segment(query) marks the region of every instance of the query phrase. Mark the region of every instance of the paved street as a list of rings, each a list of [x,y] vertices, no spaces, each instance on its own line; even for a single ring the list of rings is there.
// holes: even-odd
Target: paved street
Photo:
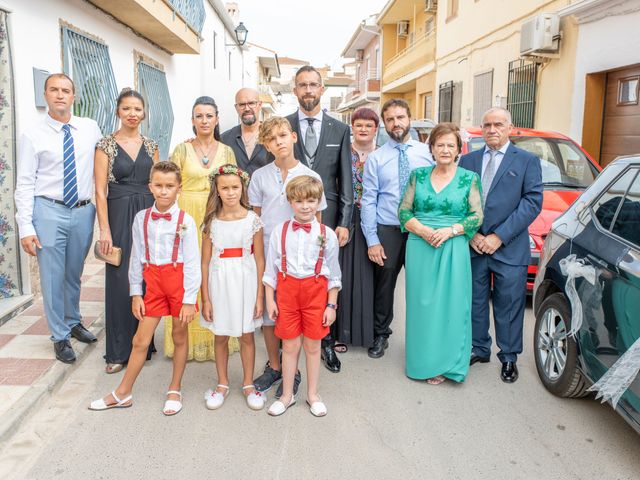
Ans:
[[[498,361],[474,366],[465,384],[432,386],[406,379],[403,370],[403,311],[397,311],[396,332],[387,355],[379,360],[370,360],[363,349],[353,349],[342,356],[344,371],[336,376],[323,370],[321,390],[330,412],[323,420],[311,417],[301,394],[297,404],[281,418],[271,418],[264,412],[252,412],[245,406],[240,390],[240,360],[238,354],[231,358],[232,391],[221,411],[207,411],[201,393],[214,382],[213,363],[189,363],[184,383],[185,409],[177,417],[165,418],[160,412],[170,372],[170,362],[158,355],[145,368],[136,387],[133,408],[103,412],[87,411],[87,403],[114,388],[120,377],[104,375],[101,342],[59,389],[26,422],[1,455],[0,478],[57,479],[120,479],[244,478],[257,474],[261,478],[388,478],[399,475],[404,478],[517,479],[543,478],[584,479],[636,479],[640,466],[640,443],[636,434],[608,407],[591,400],[562,400],[549,395],[538,382],[530,346],[533,315],[528,309],[526,351],[519,362],[521,377],[515,385],[505,385],[499,379]],[[257,339],[259,364],[265,357],[261,338]],[[401,287],[397,297],[405,295]]]

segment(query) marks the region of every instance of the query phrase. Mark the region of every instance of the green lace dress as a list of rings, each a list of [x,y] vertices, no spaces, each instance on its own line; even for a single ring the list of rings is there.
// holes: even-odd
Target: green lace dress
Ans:
[[[436,249],[419,236],[410,233],[406,249],[406,373],[409,378],[426,379],[441,375],[458,382],[463,382],[468,372],[471,349],[471,316],[472,282],[469,242],[483,221],[480,180],[476,173],[458,167],[452,181],[437,193],[431,184],[430,177],[433,167],[423,167],[413,171],[399,209],[399,218],[403,231],[406,222],[413,218],[425,225],[435,228],[448,227],[456,223],[463,225],[465,233],[452,238]]]

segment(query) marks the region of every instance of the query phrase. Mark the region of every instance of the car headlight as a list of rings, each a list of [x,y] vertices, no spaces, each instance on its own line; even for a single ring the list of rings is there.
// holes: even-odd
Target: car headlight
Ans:
[[[530,249],[533,250],[537,249],[537,246],[531,235],[529,235],[529,239]]]

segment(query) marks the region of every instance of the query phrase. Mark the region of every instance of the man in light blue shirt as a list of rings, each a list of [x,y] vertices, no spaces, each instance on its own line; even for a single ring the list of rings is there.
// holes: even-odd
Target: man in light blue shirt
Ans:
[[[374,264],[374,344],[368,351],[368,355],[373,358],[381,357],[388,346],[388,338],[392,332],[390,326],[393,316],[393,307],[394,293],[397,277],[404,263],[407,234],[401,232],[398,216],[398,206],[412,170],[434,164],[427,145],[410,139],[409,133],[411,116],[408,104],[403,99],[391,99],[382,106],[382,118],[390,140],[384,145],[369,155],[365,164],[363,179],[363,194],[361,204],[361,226],[368,245],[368,257]]]

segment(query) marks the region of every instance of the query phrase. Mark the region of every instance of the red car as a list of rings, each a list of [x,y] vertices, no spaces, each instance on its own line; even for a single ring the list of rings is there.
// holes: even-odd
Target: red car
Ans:
[[[522,149],[530,152],[540,158],[542,169],[542,177],[544,189],[542,211],[529,228],[529,239],[531,250],[531,262],[528,268],[527,283],[527,292],[532,293],[541,249],[553,221],[570,206],[591,183],[602,169],[582,148],[568,137],[558,133],[522,128],[514,128],[510,137],[512,143]],[[463,147],[464,154],[484,147],[481,128],[466,128],[467,141]]]

